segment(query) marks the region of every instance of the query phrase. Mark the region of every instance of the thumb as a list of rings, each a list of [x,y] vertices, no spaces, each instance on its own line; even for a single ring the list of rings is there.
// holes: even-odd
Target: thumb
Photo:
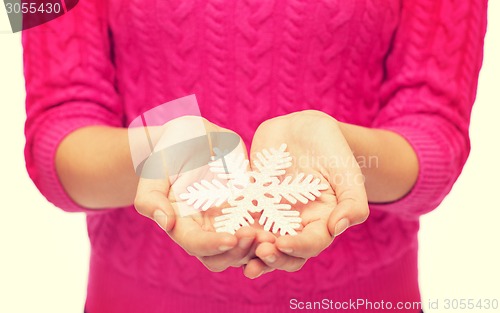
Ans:
[[[367,201],[350,198],[340,199],[337,205],[330,215],[328,221],[328,229],[331,236],[334,237],[339,235],[343,232],[349,227],[362,223],[368,218],[369,214],[369,209]]]
[[[172,205],[167,197],[168,185],[165,181],[141,178],[138,185],[137,192],[134,203],[135,208],[139,213],[156,221],[159,225],[162,228],[167,232],[172,230],[175,224],[176,216]]]

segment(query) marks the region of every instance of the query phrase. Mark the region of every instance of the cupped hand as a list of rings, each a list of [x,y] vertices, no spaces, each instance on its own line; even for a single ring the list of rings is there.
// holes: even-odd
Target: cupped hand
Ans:
[[[292,209],[297,210],[301,213],[302,227],[295,236],[286,235],[277,237],[275,241],[269,240],[259,242],[255,252],[259,259],[251,259],[245,268],[244,274],[251,279],[274,269],[289,271],[298,271],[308,259],[319,254],[332,243],[334,237],[339,235],[348,227],[364,222],[368,216],[369,212],[363,177],[359,166],[337,124],[336,120],[324,113],[317,111],[303,111],[267,120],[260,125],[253,138],[251,158],[254,158],[255,152],[279,146],[283,143],[287,143],[287,149],[293,158],[292,167],[288,168],[285,175],[295,175],[299,173],[311,174],[325,182],[329,187],[314,201],[304,204],[299,203],[292,205]]]
[[[210,136],[210,134],[231,134],[239,141],[237,149],[242,149],[246,156],[246,151],[239,136],[229,130],[220,127],[200,117],[182,117],[167,123],[162,129],[163,134],[155,146],[156,155],[152,157],[144,164],[138,186],[134,205],[139,213],[156,221],[176,243],[180,245],[188,254],[197,257],[210,271],[222,271],[231,266],[240,267],[255,257],[255,251],[258,235],[260,241],[273,241],[274,237],[259,230],[251,227],[243,227],[234,234],[215,232],[213,225],[213,217],[219,215],[222,207],[215,207],[205,211],[184,212],[185,206],[183,202],[179,200],[179,193],[193,183],[203,179],[211,179],[212,174],[206,166],[198,166],[205,162],[203,155],[209,148],[208,157],[212,153],[211,149],[212,141],[218,136]],[[209,134],[204,139],[203,134]],[[173,152],[171,147],[175,148]]]

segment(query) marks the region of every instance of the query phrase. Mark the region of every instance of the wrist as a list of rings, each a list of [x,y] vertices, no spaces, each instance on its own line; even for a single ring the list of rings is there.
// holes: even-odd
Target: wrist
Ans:
[[[368,201],[373,202],[382,203],[395,201],[403,197],[411,190],[417,179],[419,166],[417,156],[411,145],[400,135],[394,132],[380,129],[369,128],[345,123],[339,123],[339,127],[347,141],[365,177],[365,184],[368,196]]]

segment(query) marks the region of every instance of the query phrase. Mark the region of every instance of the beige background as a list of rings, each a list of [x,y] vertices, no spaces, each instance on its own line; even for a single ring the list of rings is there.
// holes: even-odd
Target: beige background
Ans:
[[[0,175],[1,214],[0,223],[0,312],[40,312],[63,313],[82,312],[85,296],[89,246],[83,214],[67,214],[50,205],[38,192],[28,177],[24,167],[23,149],[24,97],[24,83],[22,73],[22,53],[19,34],[9,34],[4,13],[0,11],[0,104],[2,108],[2,120],[0,127],[3,170]],[[438,209],[422,218],[420,237],[420,279],[424,306],[431,300],[439,299],[441,308],[446,298],[466,299],[495,298],[500,300],[500,255],[499,250],[500,228],[500,205],[498,200],[500,169],[499,161],[500,105],[500,0],[491,0],[489,6],[489,23],[483,68],[481,73],[477,101],[473,111],[471,128],[472,152],[461,176],[451,193]],[[427,312],[500,312],[500,310],[475,310],[427,310]]]

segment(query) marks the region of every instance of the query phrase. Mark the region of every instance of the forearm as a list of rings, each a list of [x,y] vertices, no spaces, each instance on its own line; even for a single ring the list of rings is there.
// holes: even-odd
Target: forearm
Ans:
[[[361,168],[366,180],[365,185],[369,201],[379,203],[395,201],[401,198],[409,192],[417,180],[418,172],[418,160],[414,150],[408,142],[402,137],[394,132],[383,130],[367,128],[345,123],[338,123],[343,134],[351,148]]]
[[[134,171],[130,155],[128,140],[128,133],[126,128],[117,128],[97,126],[92,126],[79,129],[71,133],[60,143],[56,155],[56,169],[62,184],[69,195],[75,202],[84,207],[96,209],[101,208],[126,206],[132,204],[135,196],[138,178]]]

